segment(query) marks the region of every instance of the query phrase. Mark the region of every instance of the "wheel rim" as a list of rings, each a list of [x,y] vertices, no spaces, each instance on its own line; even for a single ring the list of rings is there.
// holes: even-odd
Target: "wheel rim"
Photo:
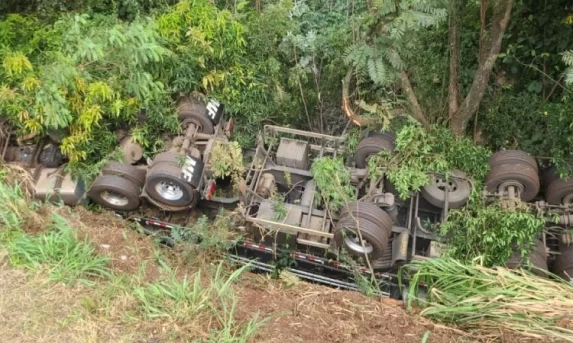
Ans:
[[[175,201],[181,199],[183,196],[183,190],[177,185],[172,182],[168,182],[162,181],[155,186],[157,193],[163,198],[170,201]]]
[[[129,200],[124,196],[118,193],[111,191],[104,191],[100,193],[100,197],[105,201],[110,204],[116,206],[126,206],[129,202]]]
[[[563,205],[572,205],[573,203],[573,193],[571,194],[569,194],[563,197],[562,202]]]
[[[434,183],[436,187],[445,192],[446,190],[449,192],[453,192],[457,190],[458,186],[456,181],[452,179],[453,180],[447,180],[443,178],[440,176],[435,176],[434,179]]]
[[[344,242],[347,249],[353,252],[361,254],[369,254],[373,252],[373,248],[371,244],[367,240],[363,239],[364,247],[363,247],[357,234],[350,230],[345,230]]]

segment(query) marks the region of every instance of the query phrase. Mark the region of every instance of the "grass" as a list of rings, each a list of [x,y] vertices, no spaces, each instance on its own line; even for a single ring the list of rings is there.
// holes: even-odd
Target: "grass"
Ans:
[[[95,255],[93,246],[86,240],[79,240],[65,218],[53,213],[51,224],[47,232],[35,236],[21,232],[7,241],[6,248],[13,266],[21,266],[29,269],[38,270],[46,269],[51,280],[58,282],[73,283],[79,281],[83,283],[90,283],[89,279],[110,277],[109,258]]]
[[[415,304],[423,307],[421,314],[435,320],[456,325],[463,329],[484,331],[497,338],[505,332],[509,332],[524,339],[542,339],[546,341],[562,341],[573,342],[573,332],[570,328],[573,314],[573,285],[559,279],[552,280],[538,277],[525,270],[513,271],[500,267],[493,269],[484,267],[478,264],[467,265],[453,259],[441,258],[427,261],[413,263],[417,271],[410,284],[408,306]],[[419,288],[422,284],[428,287],[426,299],[417,298]]]
[[[158,325],[165,327],[166,323],[170,324],[170,339],[193,339],[210,342],[248,342],[265,322],[257,316],[238,320],[237,309],[238,298],[231,288],[249,266],[230,271],[223,262],[219,263],[214,272],[210,273],[206,264],[199,269],[179,271],[171,269],[169,260],[157,249],[151,259],[140,263],[139,272],[134,274],[122,273],[110,268],[110,258],[98,254],[93,244],[87,238],[79,239],[77,230],[72,227],[71,219],[57,213],[60,209],[52,206],[39,215],[36,210],[41,206],[30,202],[27,193],[22,191],[21,184],[4,182],[8,173],[3,170],[0,174],[0,250],[5,252],[12,266],[35,271],[37,275],[47,274],[49,281],[73,285],[78,282],[91,287],[90,294],[81,298],[80,305],[74,303],[74,307],[82,308],[81,313],[68,314],[73,322],[117,322],[126,325]],[[154,263],[163,273],[154,280],[147,279],[147,263]],[[205,249],[212,250],[221,244],[212,235],[201,242]],[[227,221],[219,216],[215,224],[228,227]],[[202,222],[206,230],[209,224],[204,218]],[[31,217],[35,225],[29,226]]]
[[[264,323],[257,315],[243,323],[239,322],[235,319],[238,301],[231,286],[249,266],[244,266],[234,271],[228,276],[224,276],[225,265],[222,261],[218,266],[213,277],[207,280],[203,279],[201,271],[196,272],[191,279],[186,275],[182,278],[177,278],[175,272],[171,272],[169,277],[164,280],[148,284],[143,287],[137,287],[132,291],[138,304],[138,309],[145,319],[167,318],[174,320],[185,320],[193,317],[195,321],[205,320],[214,330],[210,330],[209,341],[218,342],[247,342]]]

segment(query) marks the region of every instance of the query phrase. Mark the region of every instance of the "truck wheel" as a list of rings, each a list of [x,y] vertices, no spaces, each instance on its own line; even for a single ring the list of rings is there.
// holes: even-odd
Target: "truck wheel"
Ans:
[[[167,163],[170,164],[174,165],[179,166],[179,162],[182,155],[179,155],[173,152],[162,152],[164,153],[157,154],[153,159],[151,165],[152,168],[159,164]]]
[[[467,178],[466,174],[458,170],[454,170],[453,175],[457,177],[447,181],[443,176],[437,175],[430,175],[430,185],[423,187],[421,191],[422,196],[431,204],[439,208],[445,208],[446,190],[448,190],[448,208],[454,209],[459,208],[466,204],[469,198],[471,191],[471,186]],[[462,180],[458,178],[464,178]]]
[[[338,221],[334,233],[334,240],[337,247],[344,246],[348,253],[354,256],[363,257],[367,254],[370,259],[375,259],[383,256],[388,244],[389,238],[389,232],[388,228],[379,225],[364,218],[360,218],[359,223],[360,233],[364,241],[364,246],[363,248],[357,232],[358,226],[355,220],[348,217]]]
[[[104,207],[115,210],[122,211],[132,211],[137,209],[140,204],[140,188],[130,180],[114,175],[103,175],[98,177],[88,192],[88,196],[94,201]]]
[[[198,128],[197,132],[207,134],[214,134],[214,124],[212,120],[207,116],[207,109],[205,104],[197,99],[193,97],[184,97],[179,101],[178,108],[178,116],[181,121],[183,125],[184,129],[186,129],[189,123],[195,124]]]
[[[542,241],[538,239],[534,239],[535,249],[531,253],[529,257],[530,263],[534,268],[532,268],[531,272],[537,275],[542,277],[547,276],[546,272],[548,269],[546,252],[545,247]],[[505,266],[510,269],[522,268],[525,267],[523,259],[519,253],[515,252],[506,263]]]
[[[388,230],[388,235],[390,235],[392,231],[392,220],[386,212],[376,205],[372,203],[360,202],[355,202],[347,205],[340,213],[339,220],[346,219],[344,218],[353,219],[358,219],[359,223],[364,219],[369,221]]]
[[[546,190],[548,186],[554,181],[558,179],[560,179],[557,168],[555,165],[552,166],[543,170],[542,175],[543,186],[544,186]]]
[[[564,279],[568,281],[573,277],[573,245],[560,244],[559,247],[560,254],[556,258],[554,266],[554,272],[558,275]]]
[[[521,200],[526,201],[532,200],[537,194],[540,188],[540,182],[536,170],[527,165],[519,164],[500,164],[491,169],[486,176],[486,187],[489,192],[497,192],[495,191],[505,192],[509,186],[515,187],[519,192]]]
[[[564,180],[557,178],[548,186],[545,192],[546,196],[546,201],[551,205],[566,205],[573,204],[573,179],[571,178]]]
[[[143,187],[145,181],[146,175],[146,171],[142,169],[139,169],[131,165],[125,164],[115,161],[109,161],[106,165],[102,170],[102,175],[114,175],[119,176],[132,182],[139,187]]]
[[[390,152],[394,152],[395,146],[394,142],[390,136],[380,135],[375,135],[373,136],[362,139],[356,147],[356,151],[354,155],[354,160],[356,164],[356,167],[362,169],[366,167],[368,159],[383,150],[386,150]]]
[[[145,188],[148,195],[156,201],[169,206],[175,206],[179,207],[188,205],[193,202],[195,195],[193,187],[182,179],[180,178],[181,168],[172,164],[162,163],[154,166],[150,171],[147,178]]]
[[[531,168],[538,172],[538,165],[536,160],[532,156],[527,153],[523,151],[517,150],[506,150],[497,152],[490,157],[489,162],[491,169],[494,169],[494,167],[505,164],[518,164],[530,167]]]

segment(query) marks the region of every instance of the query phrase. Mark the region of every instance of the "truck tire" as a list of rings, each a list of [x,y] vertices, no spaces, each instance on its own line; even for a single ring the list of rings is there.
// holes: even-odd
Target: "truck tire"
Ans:
[[[109,161],[106,165],[102,170],[102,175],[115,175],[123,178],[128,180],[132,182],[139,187],[143,187],[146,177],[146,170],[140,169],[128,164],[123,164],[119,162],[115,161]]]
[[[388,245],[389,235],[387,229],[362,217],[359,222],[360,233],[365,242],[365,250],[361,245],[357,231],[358,226],[355,220],[351,218],[345,218],[337,222],[334,233],[334,241],[337,247],[344,247],[349,254],[358,257],[363,257],[367,254],[370,259],[375,259],[383,256]]]
[[[169,206],[179,207],[188,205],[192,203],[196,195],[193,187],[184,180],[180,178],[181,168],[172,164],[162,163],[154,166],[148,174],[145,186],[145,190],[150,197],[156,201]]]
[[[557,168],[558,167],[554,165],[550,167],[543,170],[542,175],[543,186],[544,186],[546,190],[548,186],[554,181],[561,178],[560,177]]]
[[[352,219],[358,218],[359,222],[363,219],[368,220],[382,227],[387,231],[388,235],[390,235],[392,231],[392,220],[386,212],[376,205],[372,203],[360,202],[354,202],[347,205],[340,213],[339,220],[342,220],[347,218]]]
[[[530,166],[517,164],[500,164],[491,169],[486,176],[486,187],[489,192],[497,192],[499,187],[505,184],[511,183],[519,185],[522,189],[520,196],[521,200],[526,201],[530,201],[536,196],[540,189],[540,181],[537,172],[532,168]]]
[[[207,134],[214,134],[214,124],[212,120],[206,115],[207,111],[206,105],[201,101],[193,97],[183,97],[178,103],[178,116],[183,124],[184,128],[186,128],[188,123],[193,123],[199,127],[197,132]]]
[[[529,260],[532,267],[531,272],[539,276],[543,277],[547,276],[547,272],[548,268],[545,247],[542,241],[538,239],[534,239],[535,249],[530,253]],[[519,253],[515,252],[506,263],[505,266],[510,269],[525,268],[523,259]]]
[[[565,180],[558,178],[551,182],[548,186],[545,192],[546,201],[551,205],[565,205],[573,203],[573,177]]]
[[[429,203],[438,208],[444,208],[446,195],[445,189],[447,186],[450,190],[448,194],[448,208],[455,209],[464,206],[468,201],[471,191],[471,186],[467,178],[466,174],[458,170],[453,171],[453,175],[457,177],[450,180],[445,180],[442,176],[434,175],[429,176],[431,184],[426,186],[421,189],[421,194]],[[457,179],[459,178],[464,178],[464,180]]]
[[[88,192],[88,195],[90,199],[104,207],[119,211],[132,211],[137,209],[140,205],[140,188],[130,180],[114,175],[102,175],[96,179]]]
[[[367,162],[368,158],[377,154],[381,151],[386,150],[390,152],[393,152],[395,148],[394,141],[388,136],[379,135],[375,135],[370,137],[365,138],[360,141],[356,148],[356,151],[354,155],[354,160],[357,168],[363,169],[367,166]]]
[[[554,266],[554,270],[555,274],[559,276],[568,281],[570,281],[573,276],[573,245],[559,244],[559,250],[560,254],[556,258]]]
[[[180,159],[182,155],[179,155],[173,152],[164,152],[156,155],[153,159],[151,165],[152,168],[160,164],[166,163],[178,166],[180,165]]]
[[[497,166],[505,164],[517,164],[527,166],[533,169],[538,173],[538,165],[536,160],[532,156],[527,153],[523,151],[517,150],[505,150],[497,152],[491,156],[489,160],[489,164],[492,169]]]

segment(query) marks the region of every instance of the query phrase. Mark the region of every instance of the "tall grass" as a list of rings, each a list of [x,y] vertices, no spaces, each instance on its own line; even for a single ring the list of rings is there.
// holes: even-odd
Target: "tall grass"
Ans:
[[[97,256],[91,244],[85,240],[79,240],[74,232],[69,226],[68,221],[60,215],[52,214],[52,221],[49,226],[48,231],[37,236],[33,236],[22,232],[21,234],[8,241],[6,247],[13,265],[36,270],[47,269],[51,280],[58,282],[74,283],[78,281],[89,284],[89,278],[98,278],[110,276],[108,267],[109,259],[105,257]]]
[[[236,310],[238,301],[231,286],[249,266],[244,266],[234,271],[228,276],[224,276],[224,263],[220,262],[213,277],[204,281],[201,271],[196,272],[191,281],[186,275],[183,279],[177,278],[176,273],[172,271],[170,277],[164,280],[148,284],[142,287],[135,288],[132,293],[138,301],[138,306],[146,319],[163,318],[169,318],[173,320],[187,320],[211,322],[215,320],[216,324],[214,329],[210,333],[209,341],[216,342],[247,342],[264,323],[256,316],[243,323],[236,321]]]
[[[9,183],[7,179],[7,171],[3,169],[0,173],[0,228],[3,227],[9,230],[19,228],[24,217],[30,213],[31,209],[29,203],[26,201],[25,194],[17,183]]]
[[[408,306],[410,307],[415,303],[424,308],[420,314],[442,322],[455,324],[464,329],[475,329],[484,330],[493,335],[500,335],[504,332],[510,332],[523,338],[542,339],[549,341],[562,341],[573,342],[573,330],[571,329],[573,314],[573,285],[561,280],[552,280],[541,278],[523,270],[513,271],[503,268],[487,268],[477,264],[467,265],[453,259],[441,258],[417,263],[412,264],[417,271],[412,277],[408,292]],[[427,287],[427,297],[423,299],[417,297],[420,286]]]
[[[33,218],[39,219],[40,215],[35,212],[37,206],[29,201],[30,197],[28,190],[23,192],[22,183],[15,179],[17,173],[21,173],[19,169],[12,170],[8,169],[0,170],[0,245],[6,249],[13,265],[35,270],[47,269],[51,280],[58,282],[74,283],[78,281],[89,283],[89,278],[109,276],[108,258],[97,256],[89,242],[79,240],[66,219],[58,214],[51,214],[49,221],[43,220],[38,220],[39,229],[42,233],[38,235],[32,235],[26,232],[22,228],[26,220]],[[48,210],[46,215],[50,215]]]

